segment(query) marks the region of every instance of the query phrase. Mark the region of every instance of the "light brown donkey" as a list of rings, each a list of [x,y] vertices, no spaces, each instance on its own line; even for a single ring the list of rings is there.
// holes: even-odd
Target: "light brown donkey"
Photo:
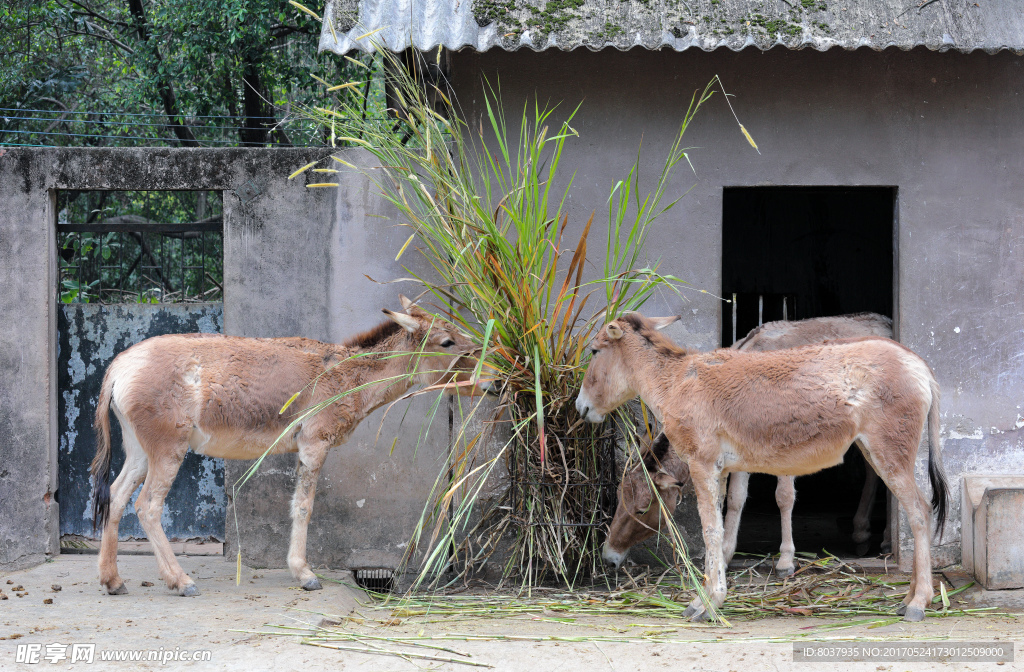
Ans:
[[[907,511],[915,542],[914,572],[900,612],[910,621],[921,620],[932,596],[930,512],[936,510],[940,537],[946,514],[947,489],[940,454],[938,386],[925,361],[894,341],[878,338],[841,340],[786,350],[750,353],[726,349],[705,353],[687,351],[657,331],[679,318],[646,318],[633,312],[605,324],[592,342],[593,355],[576,402],[578,412],[592,422],[601,422],[606,414],[638,395],[653,410],[674,450],[687,465],[697,499],[705,546],[706,591],[712,606],[721,607],[726,596],[722,508],[727,473],[737,471],[793,476],[812,473],[839,463],[852,442],[857,444],[868,461]],[[914,465],[924,425],[928,424],[929,472],[933,494],[931,507],[914,480]],[[614,535],[620,520],[632,516],[621,499],[603,555],[607,561],[620,564],[625,552]],[[697,597],[685,612],[696,620],[707,617],[706,605]]]
[[[473,364],[473,343],[450,323],[429,315],[401,296],[406,313],[382,311],[391,319],[339,346],[302,338],[258,339],[205,334],[165,335],[144,340],[116,356],[105,373],[96,414],[97,452],[91,466],[94,483],[94,520],[103,527],[99,564],[100,581],[112,595],[127,593],[116,563],[119,522],[132,492],[143,482],[136,504],[139,519],[153,546],[162,579],[183,597],[199,594],[195,584],[176,561],[161,524],[164,499],[189,448],[201,454],[230,459],[254,459],[263,454],[302,411],[344,393],[341,398],[300,422],[273,449],[274,453],[298,452],[297,483],[291,506],[292,527],[288,557],[289,570],[307,591],[322,588],[306,560],[306,539],[319,471],[330,449],[344,442],[360,421],[377,408],[398,398],[415,384],[426,383],[469,393],[483,390],[462,379]],[[109,412],[111,408],[121,424],[126,462],[113,484],[109,485],[110,469]],[[299,393],[285,413],[280,412],[294,393]]]
[[[792,321],[785,320],[769,322],[757,327],[731,346],[732,349],[754,352],[786,349],[829,340],[876,336],[892,339],[892,319],[875,313],[858,313],[847,315],[812,318]],[[782,539],[776,571],[780,576],[791,575],[795,569],[795,547],[792,530],[792,514],[796,496],[794,476],[779,476],[776,491],[776,501],[781,513]],[[736,550],[740,518],[748,495],[749,472],[734,472],[729,476],[727,506],[725,518],[724,561],[728,566]],[[870,534],[870,519],[879,480],[877,474],[867,465],[861,499],[853,519],[853,537],[859,555],[866,555]],[[889,531],[886,525],[886,539]]]

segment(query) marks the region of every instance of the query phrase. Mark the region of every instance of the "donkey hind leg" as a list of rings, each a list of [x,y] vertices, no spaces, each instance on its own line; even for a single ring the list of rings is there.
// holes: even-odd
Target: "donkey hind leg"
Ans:
[[[140,521],[152,545],[156,557],[160,575],[170,589],[177,591],[179,595],[187,597],[199,595],[199,591],[194,582],[182,569],[175,556],[163,529],[161,520],[166,496],[174,481],[188,446],[182,441],[181,449],[151,456],[149,470],[145,482],[136,502],[136,508]]]
[[[722,549],[724,532],[720,493],[725,484],[720,472],[704,466],[691,464],[691,476],[697,501],[705,545],[705,571],[706,579],[704,587],[708,599],[715,608],[721,607],[724,602],[726,594],[726,578],[724,560]],[[697,621],[710,620],[710,614],[699,594],[688,606],[682,617]]]
[[[914,461],[917,450],[917,434],[902,452],[910,458],[897,465],[890,461],[883,463],[869,458],[869,463],[906,511],[914,539],[914,563],[907,594],[897,612],[907,621],[921,621],[924,617],[925,609],[931,602],[933,595],[931,572],[931,506],[915,482],[914,473]],[[898,455],[896,446],[892,446],[892,456]],[[872,457],[869,448],[863,451],[867,457]]]
[[[795,570],[795,546],[793,538],[792,515],[795,502],[795,476],[779,476],[777,480],[776,501],[780,510],[782,539],[780,549],[780,557],[776,565],[777,576],[784,577],[792,575]]]
[[[869,463],[865,460],[866,473],[864,486],[858,507],[853,519],[853,540],[856,545],[855,550],[857,556],[865,556],[869,550],[870,530],[870,520],[875,501],[879,481],[879,477]]]
[[[296,489],[291,504],[292,529],[288,554],[288,565],[293,575],[300,583],[302,588],[307,591],[320,590],[322,586],[308,564],[306,557],[307,533],[312,511],[319,472],[327,453],[327,448],[307,450],[300,446]]]
[[[127,504],[138,485],[143,482],[148,468],[148,459],[137,439],[132,428],[118,415],[122,430],[122,436],[126,457],[124,465],[111,487],[110,494],[110,506],[107,521],[102,531],[101,544],[98,563],[101,584],[106,587],[109,594],[115,595],[128,593],[127,589],[118,572],[117,565],[117,554],[119,525]]]
[[[723,550],[724,562],[726,566],[731,562],[737,546],[738,530],[741,516],[748,494],[748,487],[750,474],[746,472],[732,472],[729,476],[728,488],[727,509],[724,524],[724,535]]]

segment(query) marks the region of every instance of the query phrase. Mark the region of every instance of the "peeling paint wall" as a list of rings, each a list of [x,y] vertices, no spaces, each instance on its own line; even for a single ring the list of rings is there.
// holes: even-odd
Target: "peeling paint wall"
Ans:
[[[95,453],[94,414],[104,372],[115,356],[132,345],[152,336],[171,333],[222,333],[223,306],[218,304],[129,304],[105,306],[93,304],[64,304],[58,308],[58,469],[59,485],[56,496],[60,507],[60,532],[98,539],[100,530],[93,531],[89,465]],[[169,539],[178,540],[198,538],[223,540],[225,508],[223,460],[189,452],[167,497],[162,523]],[[147,537],[135,514],[134,504],[130,502],[120,526],[120,539]],[[111,418],[112,469],[116,476],[125,459],[116,418]]]
[[[58,423],[65,422],[64,443],[75,455],[90,430],[95,393],[69,386],[69,398],[57,397],[58,374],[77,382],[100,370],[87,350],[99,348],[105,358],[155,329],[150,318],[126,312],[114,314],[105,340],[91,313],[69,314],[69,340],[60,348],[67,361],[58,367],[56,277],[53,191],[63,189],[162,190],[219,190],[224,192],[224,321],[209,314],[180,328],[212,331],[222,324],[225,334],[258,337],[301,336],[338,342],[385,319],[381,308],[400,309],[397,287],[377,284],[364,276],[387,280],[408,274],[394,256],[406,237],[385,219],[390,213],[367,180],[354,173],[338,174],[339,190],[306,188],[315,173],[287,179],[297,168],[340,152],[353,165],[367,162],[365,152],[318,149],[0,149],[0,367],[0,540],[0,568],[37,564],[59,551],[58,520],[85,524],[80,504],[61,515],[54,495],[58,490]],[[446,406],[435,419],[430,402],[419,400],[396,407],[386,419],[380,410],[363,422],[345,445],[333,451],[322,471],[309,532],[309,560],[316,567],[394,566],[400,558],[437,475],[444,470],[449,438]],[[232,561],[240,539],[244,562],[254,566],[284,567],[290,528],[290,503],[295,484],[295,455],[270,458],[234,499],[230,489],[250,463],[227,460],[223,485],[227,496],[227,550]],[[179,516],[198,516],[204,526],[217,514],[205,508],[217,497],[218,477],[205,473],[180,485],[199,505],[167,508],[163,523],[176,527]],[[81,475],[69,478],[60,488],[84,493],[90,485]],[[139,532],[129,520],[121,530],[128,537]],[[100,345],[82,346],[95,337]],[[80,339],[72,348],[70,333]]]

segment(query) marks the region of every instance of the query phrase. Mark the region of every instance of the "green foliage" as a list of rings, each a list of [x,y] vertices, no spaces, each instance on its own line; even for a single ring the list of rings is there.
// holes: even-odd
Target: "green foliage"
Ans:
[[[223,244],[221,235],[216,232],[76,232],[57,230],[60,300],[65,303],[148,303],[222,300],[223,272]],[[220,220],[222,207],[219,192],[148,191],[142,192],[84,192],[62,191],[57,194],[58,224],[139,223],[139,229],[151,228],[151,223],[171,223]]]
[[[57,0],[15,0],[0,7],[0,28],[7,46],[0,53],[0,107],[50,111],[50,115],[5,112],[0,119],[0,144],[116,146],[127,144],[155,144],[190,145],[189,132],[199,144],[322,144],[327,138],[317,125],[293,120],[295,106],[322,99],[321,87],[310,74],[329,80],[353,77],[359,68],[348,61],[330,56],[315,56],[320,23],[283,0]],[[380,87],[365,86],[365,80],[358,89],[339,92],[340,96],[380,95]],[[171,128],[172,120],[188,130]],[[277,131],[276,122],[288,119]],[[29,122],[33,116],[47,121]]]

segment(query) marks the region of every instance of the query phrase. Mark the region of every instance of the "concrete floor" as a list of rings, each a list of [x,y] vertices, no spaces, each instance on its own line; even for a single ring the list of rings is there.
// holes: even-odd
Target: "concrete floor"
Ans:
[[[357,670],[471,670],[468,666],[324,649],[300,644],[297,639],[235,631],[260,630],[267,624],[319,623],[325,613],[343,617],[358,609],[362,593],[326,580],[324,590],[310,594],[299,590],[286,570],[254,570],[243,567],[241,585],[235,586],[235,563],[209,556],[178,558],[203,592],[199,597],[183,598],[169,592],[158,579],[154,557],[139,555],[121,556],[118,564],[131,592],[122,596],[107,596],[98,585],[94,555],[64,555],[36,568],[0,575],[0,588],[10,599],[0,601],[0,670],[95,669],[165,669],[262,671]],[[712,639],[716,642],[642,643],[591,642],[469,641],[448,644],[472,655],[472,660],[500,670],[625,670],[693,670],[731,672],[828,669],[838,665],[793,663],[792,644],[748,641],[752,638],[807,634],[808,628],[831,621],[804,617],[776,618],[736,623],[733,628],[688,628],[673,620],[646,619],[638,626],[636,617],[590,617],[566,625],[536,618],[435,620],[429,623],[378,624],[380,635],[452,633],[587,636],[613,629],[636,631],[638,627],[672,626],[679,640]],[[928,618],[922,624],[897,624],[868,630],[863,627],[821,633],[826,636],[865,636],[898,639],[949,636],[958,641],[1024,641],[1024,622],[1012,617]],[[48,644],[94,643],[97,659],[92,665],[42,661],[33,665],[16,663],[16,646],[29,643]],[[115,650],[211,651],[210,662],[99,662],[100,653]],[[991,593],[976,591],[969,596],[973,605],[994,604],[1013,611],[1024,610],[1022,591]],[[937,668],[935,663],[839,663],[843,672],[924,670]],[[947,664],[952,670],[1024,669],[1022,663]],[[350,581],[349,573],[324,571],[323,576]],[[18,585],[28,592],[21,598],[13,593]]]

